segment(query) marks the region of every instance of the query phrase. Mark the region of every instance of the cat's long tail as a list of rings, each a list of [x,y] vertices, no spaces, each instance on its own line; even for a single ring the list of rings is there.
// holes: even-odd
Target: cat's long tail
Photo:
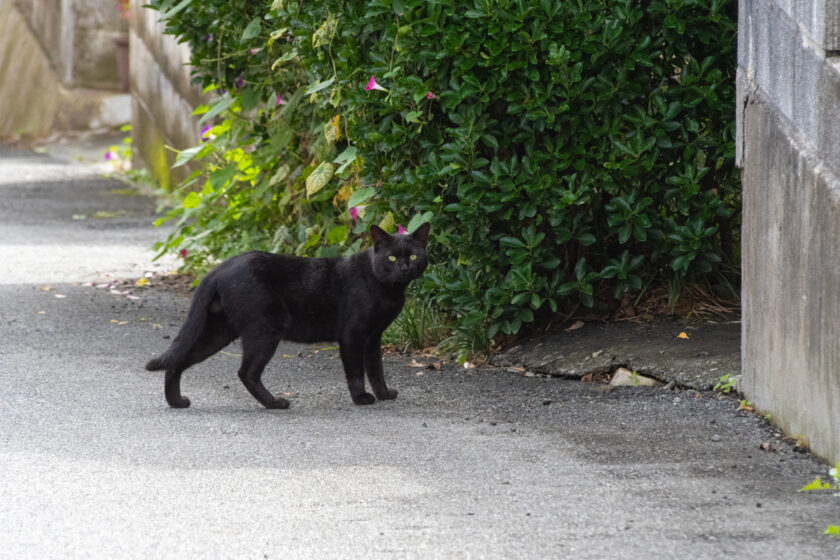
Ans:
[[[188,359],[191,352],[205,328],[210,308],[216,295],[217,287],[216,282],[211,273],[202,281],[197,288],[190,307],[187,318],[176,337],[168,349],[161,355],[147,362],[145,369],[149,371],[155,371],[169,369],[185,363],[189,365]]]

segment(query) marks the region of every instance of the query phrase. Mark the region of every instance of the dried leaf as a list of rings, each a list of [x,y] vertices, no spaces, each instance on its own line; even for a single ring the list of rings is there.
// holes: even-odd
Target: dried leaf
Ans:
[[[138,279],[135,283],[136,286],[140,287],[147,286],[149,283],[149,279],[145,277]]]
[[[677,338],[682,339],[689,339],[689,336],[685,331],[681,332],[677,335]]]
[[[577,321],[574,323],[569,327],[565,329],[564,330],[564,331],[569,332],[579,329],[585,325],[586,324],[582,321]]]

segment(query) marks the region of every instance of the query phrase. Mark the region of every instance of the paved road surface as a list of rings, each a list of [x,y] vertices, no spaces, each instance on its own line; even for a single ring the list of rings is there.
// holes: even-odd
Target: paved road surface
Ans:
[[[624,387],[607,393],[600,385],[520,376],[493,369],[421,370],[404,357],[386,358],[387,377],[401,395],[397,400],[359,408],[350,403],[336,350],[319,346],[282,345],[263,378],[271,389],[290,393],[290,410],[264,411],[236,379],[237,346],[186,372],[182,386],[194,405],[189,410],[171,410],[164,404],[162,376],[143,371],[145,361],[165,348],[185,314],[187,299],[161,290],[134,290],[134,299],[89,285],[155,270],[145,249],[158,234],[149,228],[154,205],[148,200],[119,193],[125,186],[90,176],[88,170],[0,147],[0,558],[483,558],[838,558],[840,541],[820,534],[829,523],[840,524],[840,498],[795,491],[827,468],[817,459],[795,452],[756,416],[736,413],[736,403],[707,394]],[[118,214],[110,219],[72,219],[100,211]],[[762,442],[772,442],[774,452],[759,450]]]

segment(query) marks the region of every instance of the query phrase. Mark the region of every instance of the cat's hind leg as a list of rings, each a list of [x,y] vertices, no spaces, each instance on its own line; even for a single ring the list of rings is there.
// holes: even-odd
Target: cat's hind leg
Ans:
[[[190,406],[190,400],[182,396],[180,390],[180,381],[184,368],[180,367],[170,369],[168,368],[165,373],[165,397],[169,406],[173,408],[186,408]]]
[[[186,408],[190,406],[190,400],[182,396],[180,390],[180,382],[183,371],[195,364],[203,361],[229,344],[236,338],[237,334],[235,330],[223,315],[218,313],[210,313],[206,324],[201,334],[190,349],[184,361],[172,367],[166,368],[165,379],[165,395],[167,403],[174,408]]]
[[[273,356],[280,341],[280,336],[273,333],[270,328],[252,326],[247,332],[243,332],[241,336],[242,340],[243,352],[242,362],[238,374],[242,382],[251,395],[267,409],[284,409],[289,407],[289,401],[282,397],[276,397],[269,392],[260,380],[265,367]]]

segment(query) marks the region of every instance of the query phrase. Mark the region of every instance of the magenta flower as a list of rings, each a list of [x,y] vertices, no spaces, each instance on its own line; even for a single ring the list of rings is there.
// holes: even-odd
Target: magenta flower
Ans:
[[[436,97],[431,91],[428,91],[425,98],[430,100]]]
[[[187,249],[183,248],[180,251],[180,255],[182,259],[186,260],[188,252]]]
[[[354,206],[350,206],[350,217],[353,218],[354,223],[358,218],[359,216],[359,209]]]
[[[387,91],[387,90],[378,84],[376,83],[374,74],[372,75],[369,80],[367,84],[365,89],[366,91],[375,90]]]
[[[105,161],[109,161],[117,159],[117,155],[115,151],[111,150],[109,150],[105,155]]]
[[[276,101],[275,106],[283,105],[286,104],[286,101],[282,98],[280,93],[277,93],[276,96]]]
[[[406,229],[400,224],[397,224],[398,227],[397,234],[406,234],[408,233]]]
[[[207,125],[202,129],[201,134],[201,141],[204,142],[214,139],[214,135],[208,133],[212,129],[212,125]]]

